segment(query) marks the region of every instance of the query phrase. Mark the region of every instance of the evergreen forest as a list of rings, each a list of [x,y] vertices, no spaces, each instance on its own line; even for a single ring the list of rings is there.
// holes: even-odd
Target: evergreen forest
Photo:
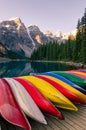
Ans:
[[[45,44],[40,46],[36,51],[35,49],[31,56],[31,60],[45,60],[58,61],[60,60],[67,61],[80,62],[86,64],[86,7],[85,10],[83,17],[82,15],[82,18],[78,19],[77,28],[76,26],[77,30],[76,38],[74,39],[71,38],[71,34],[68,39],[68,41],[67,39],[65,43],[63,43],[54,42],[52,43],[53,42],[48,43]]]

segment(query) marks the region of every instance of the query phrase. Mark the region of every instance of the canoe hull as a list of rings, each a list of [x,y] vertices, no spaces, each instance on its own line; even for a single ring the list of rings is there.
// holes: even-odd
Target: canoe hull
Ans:
[[[70,101],[61,93],[51,85],[45,81],[36,77],[32,76],[25,76],[21,77],[29,81],[33,84],[40,90],[42,94],[50,100],[58,107],[65,108],[66,109],[73,110],[77,111],[77,109],[74,104]]]
[[[27,91],[31,96],[36,103],[42,111],[53,116],[57,117],[61,119],[64,119],[63,115],[61,113],[58,109],[56,109],[54,105],[46,98],[44,96],[33,84],[26,80],[21,78],[15,78],[15,80],[16,80],[22,84],[25,88]]]
[[[21,109],[18,104],[18,103],[15,98],[11,89],[9,85],[4,79],[0,79],[0,112],[4,119],[13,124],[21,127],[27,129],[25,130],[30,130],[31,128],[29,123]],[[17,116],[14,116],[15,115]]]
[[[81,100],[74,94],[70,91],[66,89],[61,85],[58,83],[52,80],[54,79],[50,76],[49,76],[40,75],[35,77],[38,77],[46,81],[52,85],[58,90],[65,96],[72,101],[77,102],[82,104],[85,103]]]
[[[58,74],[68,79],[81,87],[85,89],[86,89],[86,80],[83,79],[72,74],[66,73],[68,72],[59,71],[55,71],[52,73]]]
[[[47,123],[42,113],[36,104],[33,100],[32,98],[26,90],[19,82],[15,80],[10,78],[8,78],[4,79],[8,82],[13,92],[15,97],[19,104],[21,108],[26,114],[27,115],[33,119],[34,119],[39,122],[44,124],[48,124]]]
[[[81,100],[82,100],[83,103],[86,103],[86,95],[82,93],[68,84],[60,80],[53,77],[52,78],[53,80],[61,85],[65,88],[70,91],[74,94]]]
[[[51,76],[60,80],[68,84],[78,90],[84,94],[86,94],[86,90],[83,88],[79,86],[73,82],[62,76],[56,73],[55,74],[52,70],[52,72],[47,72],[38,74],[34,74],[34,73],[31,75],[44,75]],[[66,72],[70,72],[72,71],[68,71]]]

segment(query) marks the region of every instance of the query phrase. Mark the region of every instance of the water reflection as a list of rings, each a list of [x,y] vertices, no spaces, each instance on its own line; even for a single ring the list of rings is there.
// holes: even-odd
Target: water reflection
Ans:
[[[51,71],[60,70],[64,70],[75,69],[75,67],[70,66],[62,64],[52,63],[45,63],[37,62],[33,62],[29,63],[31,62],[20,61],[16,61],[16,63],[14,60],[13,62],[1,63],[0,64],[0,77],[15,77],[25,75],[27,75],[34,72],[36,73],[39,72]]]
[[[40,72],[53,71],[57,71],[55,70],[60,71],[65,70],[76,69],[76,67],[67,65],[65,64],[55,63],[51,62],[53,63],[45,62],[32,62],[31,65],[35,73],[36,72]]]
[[[28,62],[22,62],[18,61],[20,62],[15,62],[1,63],[0,66],[0,77],[15,77],[23,75],[27,75],[31,72],[33,72],[32,67],[31,69],[31,64]]]

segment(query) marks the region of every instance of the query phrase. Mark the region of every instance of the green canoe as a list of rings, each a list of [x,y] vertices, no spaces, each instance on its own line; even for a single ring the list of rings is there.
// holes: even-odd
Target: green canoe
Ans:
[[[64,71],[52,71],[52,73],[58,74],[68,79],[78,85],[84,88],[85,90],[86,88],[86,80],[83,79],[79,77],[72,74],[70,74]]]

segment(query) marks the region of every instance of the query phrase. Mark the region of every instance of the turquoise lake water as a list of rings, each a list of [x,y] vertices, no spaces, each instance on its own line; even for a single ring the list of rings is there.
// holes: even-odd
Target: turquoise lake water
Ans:
[[[29,75],[31,73],[37,73],[49,71],[54,71],[58,70],[56,71],[61,70],[59,71],[64,70],[77,69],[73,66],[72,66],[56,63],[51,63],[39,62],[41,63],[37,62],[33,62],[19,61],[11,61],[13,62],[1,63],[0,64],[0,78],[5,77],[15,77],[25,75]]]

